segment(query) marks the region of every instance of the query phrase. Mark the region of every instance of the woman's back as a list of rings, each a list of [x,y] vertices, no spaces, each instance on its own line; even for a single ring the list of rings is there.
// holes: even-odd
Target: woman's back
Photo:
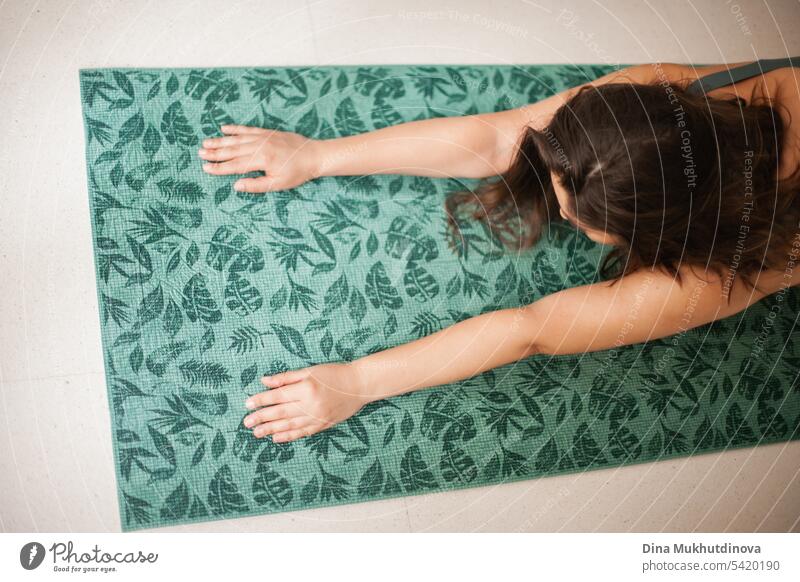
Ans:
[[[774,59],[701,67],[693,67],[688,65],[672,64],[661,65],[669,79],[685,86],[689,92],[700,94],[704,93],[711,98],[720,99],[740,98],[749,104],[766,100],[772,101],[778,108],[786,129],[778,170],[778,179],[787,179],[800,167],[800,67],[800,57],[790,57],[783,59]]]

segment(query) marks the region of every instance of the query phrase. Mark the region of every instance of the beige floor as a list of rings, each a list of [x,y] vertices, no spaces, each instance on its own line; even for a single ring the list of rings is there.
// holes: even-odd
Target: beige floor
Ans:
[[[543,0],[362,1],[135,1],[89,0],[40,2],[9,0],[0,3],[0,337],[0,531],[115,531],[119,529],[93,269],[77,69],[101,66],[156,67],[387,63],[715,62],[800,54],[800,4],[796,1],[731,1],[655,2],[648,1],[564,2]],[[475,531],[800,531],[800,443],[777,445],[507,485],[348,506],[174,528],[179,531]]]

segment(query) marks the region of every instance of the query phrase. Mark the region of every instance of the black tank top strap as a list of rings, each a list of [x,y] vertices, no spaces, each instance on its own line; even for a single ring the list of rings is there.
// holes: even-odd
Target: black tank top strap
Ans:
[[[762,59],[736,67],[720,71],[701,77],[689,84],[686,91],[691,94],[701,95],[723,86],[734,84],[740,81],[754,77],[773,70],[785,67],[800,67],[800,57],[784,57],[786,58]]]

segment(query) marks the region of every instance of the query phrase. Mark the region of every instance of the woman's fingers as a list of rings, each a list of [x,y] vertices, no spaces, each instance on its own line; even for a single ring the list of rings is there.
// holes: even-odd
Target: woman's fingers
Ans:
[[[202,169],[210,174],[217,175],[241,174],[253,171],[263,170],[254,156],[249,155],[235,158],[224,162],[203,164]]]
[[[227,147],[260,141],[263,137],[253,134],[244,134],[242,135],[233,135],[229,136],[205,139],[202,143],[202,147],[208,149],[214,149],[222,147]]]
[[[244,426],[248,428],[252,428],[260,424],[299,415],[300,411],[297,406],[290,403],[264,407],[250,414],[243,419]]]
[[[304,369],[292,370],[270,376],[265,376],[261,378],[261,382],[266,386],[273,388],[301,381],[309,376],[309,372],[308,368],[302,368]]]
[[[295,430],[302,429],[316,422],[314,419],[306,416],[295,417],[277,420],[259,425],[253,430],[253,435],[258,438],[277,433]]]
[[[226,161],[240,156],[253,155],[258,149],[255,142],[249,142],[232,146],[207,149],[200,149],[197,154],[203,159],[210,161]]]
[[[253,410],[257,408],[279,404],[283,404],[297,401],[298,391],[295,385],[278,389],[273,389],[256,394],[249,397],[246,402],[246,408]]]

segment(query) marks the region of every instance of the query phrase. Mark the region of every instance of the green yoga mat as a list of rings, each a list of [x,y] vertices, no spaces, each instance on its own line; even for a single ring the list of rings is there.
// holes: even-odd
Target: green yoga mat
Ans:
[[[232,190],[234,177],[206,176],[196,152],[202,138],[217,134],[220,124],[237,123],[294,131],[319,138],[344,136],[415,119],[501,110],[530,103],[608,72],[609,66],[579,66],[370,66],[303,68],[151,69],[82,69],[80,75],[97,285],[121,519],[123,530],[293,510],[512,481],[798,438],[800,419],[800,349],[793,336],[800,306],[798,289],[764,300],[740,315],[658,341],[603,352],[561,357],[537,356],[463,382],[373,403],[348,421],[313,437],[282,445],[254,438],[242,425],[245,395],[260,391],[260,376],[321,362],[348,360],[421,337],[481,312],[523,304],[563,288],[592,282],[604,250],[568,227],[555,225],[537,247],[517,256],[498,245],[479,224],[465,224],[465,243],[455,250],[446,244],[444,194],[477,182],[402,176],[358,176],[320,179],[291,191],[255,196]]]

